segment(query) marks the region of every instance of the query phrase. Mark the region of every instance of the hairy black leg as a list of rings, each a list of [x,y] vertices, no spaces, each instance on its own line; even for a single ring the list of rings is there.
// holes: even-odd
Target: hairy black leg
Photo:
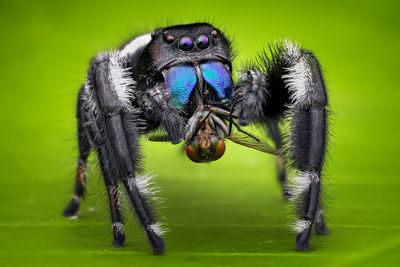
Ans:
[[[123,61],[118,58],[118,54],[101,54],[95,61],[92,66],[90,80],[99,110],[101,114],[97,120],[99,124],[96,131],[100,131],[101,138],[97,138],[99,142],[98,145],[99,149],[103,149],[106,153],[99,153],[100,159],[104,166],[109,170],[111,183],[114,184],[121,180],[126,189],[136,214],[139,220],[145,229],[151,245],[155,254],[162,254],[165,248],[161,233],[155,229],[160,225],[155,222],[155,218],[150,207],[139,190],[135,181],[135,174],[139,168],[138,163],[140,155],[138,151],[138,137],[139,133],[135,124],[135,117],[134,112],[131,108],[129,96],[131,95],[129,84],[134,84],[129,82],[130,77],[123,67]],[[106,179],[108,173],[103,170],[103,174]],[[121,84],[121,79],[124,80]]]
[[[78,117],[78,135],[79,151],[79,155],[77,165],[76,177],[75,184],[74,197],[70,201],[70,202],[63,212],[63,215],[67,217],[71,217],[76,215],[79,209],[80,203],[80,199],[84,197],[86,180],[86,166],[88,155],[89,157],[91,147],[88,138],[87,134],[83,126],[82,118],[82,114],[81,99],[78,99]]]
[[[298,217],[295,226],[297,232],[296,241],[296,245],[299,250],[306,250],[310,249],[311,229],[318,219],[318,229],[326,228],[322,215],[321,209],[321,174],[325,157],[327,133],[327,114],[326,110],[327,102],[327,98],[326,91],[318,61],[312,53],[308,51],[300,50],[288,56],[288,60],[293,60],[293,66],[288,68],[288,72],[284,77],[291,93],[291,98],[293,102],[291,109],[292,117],[290,137],[289,156],[300,177],[301,191],[297,199]]]
[[[75,193],[73,197],[70,201],[67,207],[63,210],[63,215],[67,217],[72,217],[76,215],[78,211],[80,206],[80,201],[82,197],[83,199],[84,193],[84,188],[86,181],[86,159],[81,157],[79,157],[78,162],[75,185]]]
[[[312,227],[316,219],[321,219],[317,215],[318,208],[320,208],[321,190],[321,172],[324,159],[326,140],[326,112],[324,107],[311,107],[304,110],[295,110],[293,116],[292,126],[290,155],[298,172],[299,177],[295,181],[298,185],[300,189],[296,200],[297,204],[298,219],[295,224],[295,229],[297,233],[296,240],[296,245],[299,250],[309,250],[310,246],[311,232]]]
[[[164,240],[154,230],[155,221],[152,212],[140,193],[136,184],[134,176],[135,170],[134,163],[131,158],[131,154],[128,148],[128,141],[126,138],[125,128],[121,116],[117,114],[106,118],[106,127],[108,130],[109,141],[114,150],[119,167],[120,168],[119,173],[123,175],[122,182],[127,192],[133,207],[138,218],[146,232],[153,249],[154,254],[163,254],[165,249]]]
[[[113,233],[113,246],[120,247],[124,245],[125,241],[125,235],[122,224],[123,223],[119,205],[117,181],[112,177],[112,171],[108,155],[112,155],[107,150],[103,141],[102,144],[98,146],[97,153],[98,151],[98,156],[103,175],[104,180],[108,194]],[[98,136],[97,140],[102,140],[102,136]],[[98,129],[92,129],[97,131]]]
[[[125,234],[123,230],[122,223],[123,223],[122,218],[120,211],[118,195],[118,186],[116,185],[106,185],[107,190],[108,194],[111,216],[113,232],[114,241],[113,242],[113,246],[118,247],[123,246],[125,242]]]
[[[327,226],[326,225],[324,217],[322,208],[321,197],[320,198],[317,210],[315,217],[314,223],[314,227],[315,233],[320,235],[324,235],[329,233],[329,230]]]
[[[126,129],[124,126],[122,117],[118,114],[113,114],[105,118],[107,133],[109,139],[108,141],[114,151],[116,161],[115,165],[119,167],[118,173],[122,176],[122,182],[128,194],[130,200],[135,211],[135,213],[145,230],[155,255],[163,254],[165,249],[164,241],[161,237],[161,233],[155,230],[156,225],[151,209],[145,201],[140,193],[134,178],[135,166],[131,158],[131,153],[129,150],[128,141],[126,138]]]
[[[286,170],[283,155],[278,155],[277,158],[277,162],[278,180],[281,185],[282,191],[285,199],[289,199],[291,196],[290,192],[290,188],[288,187]],[[280,129],[279,130],[278,120],[272,119],[268,120],[266,120],[266,124],[268,129],[268,133],[275,145],[275,147],[278,151],[283,152],[282,149],[282,137]]]
[[[137,187],[135,179],[133,175],[123,178],[122,182],[128,194],[130,200],[134,208],[136,214],[140,222],[143,226],[146,232],[148,239],[152,246],[154,254],[159,255],[163,254],[165,250],[165,245],[160,232],[161,231],[160,227],[154,220],[149,214],[150,213]]]
[[[108,195],[112,225],[113,235],[113,246],[120,247],[124,245],[125,241],[125,234],[123,230],[123,225],[122,216],[120,210],[118,194],[118,190],[117,181],[113,178],[112,171],[112,166],[110,166],[110,161],[109,159],[112,154],[110,151],[107,151],[107,147],[105,145],[106,141],[102,133],[101,127],[99,127],[100,121],[90,113],[87,113],[86,115],[88,122],[88,131],[97,149],[98,158],[102,172],[104,180]]]
[[[242,95],[235,112],[239,118],[239,123],[244,126],[253,123],[267,123],[270,118],[281,118],[290,120],[290,125],[286,136],[287,142],[285,146],[285,159],[291,164],[287,165],[293,169],[297,176],[293,179],[295,184],[291,191],[290,200],[294,200],[297,210],[297,219],[293,226],[297,233],[296,240],[296,245],[299,250],[308,250],[310,246],[311,231],[314,224],[317,233],[326,233],[327,229],[323,218],[321,206],[321,176],[325,155],[327,131],[327,113],[325,108],[328,102],[326,90],[319,63],[311,52],[302,49],[288,41],[270,47],[271,53],[270,57],[264,50],[260,55],[255,64],[251,64],[245,72],[241,73],[236,88],[235,95]],[[271,136],[277,143],[277,137]]]

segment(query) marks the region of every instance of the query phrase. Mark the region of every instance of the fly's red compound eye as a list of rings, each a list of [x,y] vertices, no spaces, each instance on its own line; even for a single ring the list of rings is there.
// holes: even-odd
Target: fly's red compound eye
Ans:
[[[190,160],[194,161],[192,162],[200,163],[201,161],[201,159],[191,145],[187,145],[186,150],[186,154]]]
[[[223,156],[225,152],[226,147],[224,142],[221,140],[219,140],[219,141],[213,156],[213,160],[217,160]]]

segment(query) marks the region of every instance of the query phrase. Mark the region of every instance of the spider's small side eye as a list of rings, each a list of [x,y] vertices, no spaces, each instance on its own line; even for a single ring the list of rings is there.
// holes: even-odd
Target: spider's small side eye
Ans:
[[[211,33],[212,37],[216,38],[218,34],[218,33],[215,29],[211,31]]]
[[[164,34],[164,41],[169,44],[173,43],[175,39],[173,35],[168,34]]]
[[[199,37],[198,35],[197,42],[196,40],[197,46],[198,48],[204,50],[202,49],[206,49],[209,45],[209,38],[205,35],[200,35]]]
[[[160,34],[160,30],[158,29],[154,31],[151,33],[152,40],[153,39],[154,39]]]
[[[189,51],[193,49],[194,45],[192,40],[188,37],[182,37],[179,43],[179,48],[184,51]]]

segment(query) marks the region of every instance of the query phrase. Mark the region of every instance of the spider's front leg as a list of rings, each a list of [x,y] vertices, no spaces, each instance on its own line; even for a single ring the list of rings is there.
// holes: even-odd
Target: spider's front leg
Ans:
[[[280,136],[276,137],[279,131],[271,132],[282,118],[291,121],[287,134],[286,147],[284,155],[296,173],[294,180],[295,185],[290,192],[290,199],[295,201],[298,217],[293,226],[297,233],[296,240],[296,245],[299,250],[308,250],[310,246],[311,231],[314,224],[316,234],[324,234],[328,232],[322,213],[321,204],[321,175],[326,151],[327,127],[327,95],[319,63],[311,52],[301,49],[289,42],[285,42],[272,49],[272,54],[269,58],[265,53],[261,55],[258,61],[261,65],[253,66],[242,75],[237,90],[243,96],[236,110],[241,125],[246,125],[257,122],[266,124],[275,142],[279,148]],[[284,191],[288,187],[283,180]]]
[[[155,254],[163,254],[165,247],[164,242],[161,236],[162,234],[144,190],[140,190],[136,175],[140,168],[139,163],[140,157],[138,139],[139,135],[138,126],[137,110],[132,107],[133,98],[134,82],[130,76],[129,69],[124,66],[124,58],[120,57],[118,51],[99,55],[92,63],[85,89],[87,102],[86,123],[92,140],[96,148],[109,198],[114,235],[114,244],[118,246],[122,245],[125,239],[122,227],[122,218],[119,210],[117,189],[119,182],[122,182],[137,216],[145,231]]]

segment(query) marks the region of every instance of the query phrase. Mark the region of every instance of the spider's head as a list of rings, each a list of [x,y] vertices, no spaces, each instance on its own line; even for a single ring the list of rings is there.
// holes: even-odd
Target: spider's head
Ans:
[[[210,24],[206,23],[193,23],[195,24],[178,25],[170,27],[162,28],[155,30],[152,34],[152,40],[149,47],[149,55],[153,65],[157,71],[160,71],[174,65],[185,63],[192,64],[208,61],[219,61],[227,65],[231,68],[230,42],[221,31]]]
[[[186,108],[185,113],[191,115],[201,104],[209,104],[212,102],[229,102],[232,97],[233,88],[231,54],[231,46],[229,41],[220,30],[207,23],[196,23],[194,24],[180,25],[157,29],[152,34],[152,39],[142,55],[142,76],[145,77],[151,72],[154,83],[164,83],[174,106],[180,109]],[[197,96],[192,98],[195,101],[190,101],[192,94]]]

